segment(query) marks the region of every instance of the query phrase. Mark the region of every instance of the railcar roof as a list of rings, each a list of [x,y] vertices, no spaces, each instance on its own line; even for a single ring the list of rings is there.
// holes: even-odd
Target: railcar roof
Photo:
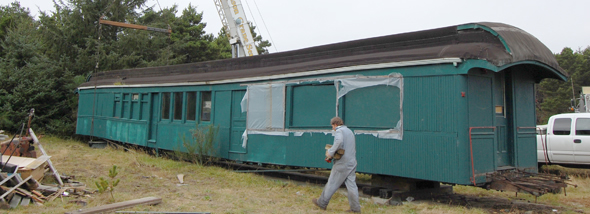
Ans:
[[[544,64],[558,73],[553,78],[565,77],[566,75],[549,49],[534,36],[518,28],[506,24],[485,22],[452,26],[435,29],[378,37],[307,48],[303,49],[249,57],[165,66],[108,71],[94,74],[90,81],[83,84],[79,87],[112,85],[120,83],[124,79],[124,85],[204,82],[277,75],[362,65],[446,58],[477,59],[485,60],[498,67],[522,61],[534,61]]]

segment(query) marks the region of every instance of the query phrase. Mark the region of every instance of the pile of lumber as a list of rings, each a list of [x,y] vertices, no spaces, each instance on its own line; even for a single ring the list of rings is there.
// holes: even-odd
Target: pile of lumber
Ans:
[[[19,173],[13,172],[15,173],[0,173],[0,178],[2,179],[0,189],[0,208],[6,209],[9,208],[14,208],[20,205],[28,205],[32,203],[41,203],[43,202],[42,198],[44,198],[43,194],[37,191],[36,190],[39,185],[35,179],[31,179],[34,176],[30,175],[23,180]]]
[[[62,177],[53,166],[49,156],[46,153],[32,129],[29,129],[30,137],[24,137],[14,138],[6,142],[2,142],[1,152],[3,153],[0,160],[0,208],[14,208],[20,205],[25,206],[31,204],[42,205],[45,201],[50,201],[67,192],[84,192],[85,186],[74,183],[68,183],[64,184],[62,180],[70,180]],[[40,183],[45,176],[45,173],[50,171],[54,175],[57,182],[54,186],[45,186]],[[34,152],[35,145],[41,152],[41,156],[36,157],[38,153]],[[23,145],[30,146],[23,149]]]
[[[42,205],[46,202],[54,200],[59,197],[77,196],[81,196],[95,192],[92,191],[87,191],[85,185],[72,181],[70,177],[61,176],[63,177],[61,179],[66,181],[63,187],[59,187],[56,185],[44,185],[40,183],[30,175],[24,179],[21,177],[21,173],[13,172],[15,173],[0,173],[0,179],[3,179],[0,183],[0,209],[16,208],[18,206],[26,206],[31,204]]]
[[[490,189],[512,191],[517,193],[520,192],[530,194],[536,196],[540,196],[547,193],[558,193],[568,185],[577,186],[566,182],[570,179],[565,176],[559,176],[551,174],[543,174],[531,173],[519,170],[500,173],[495,173],[488,176],[493,181],[486,187]]]

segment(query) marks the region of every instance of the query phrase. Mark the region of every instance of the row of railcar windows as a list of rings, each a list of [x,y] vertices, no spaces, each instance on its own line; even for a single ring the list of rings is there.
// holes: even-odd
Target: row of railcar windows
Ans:
[[[172,116],[173,120],[183,120],[183,109],[186,113],[184,118],[188,121],[196,121],[197,105],[197,92],[162,92],[161,115],[161,120],[169,120],[171,116]],[[211,91],[206,91],[204,92],[200,92],[201,96],[200,105],[201,103],[200,114],[200,121],[211,121]],[[183,98],[186,93],[186,103]],[[172,115],[170,113],[172,110]]]

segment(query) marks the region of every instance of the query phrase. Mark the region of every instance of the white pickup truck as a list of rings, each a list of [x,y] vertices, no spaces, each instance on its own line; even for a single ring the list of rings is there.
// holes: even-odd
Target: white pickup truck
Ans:
[[[537,158],[539,163],[572,164],[581,164],[590,165],[590,113],[565,113],[551,116],[547,125],[537,125]]]

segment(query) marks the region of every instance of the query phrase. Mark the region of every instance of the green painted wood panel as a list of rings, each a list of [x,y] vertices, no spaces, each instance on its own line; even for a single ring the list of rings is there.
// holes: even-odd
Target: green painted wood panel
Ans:
[[[537,163],[536,159],[537,155],[536,148],[536,121],[535,108],[534,85],[534,81],[532,78],[532,73],[528,72],[525,67],[514,67],[511,72],[513,80],[514,100],[514,124],[515,140],[517,159],[517,167],[528,171],[537,172]]]
[[[400,89],[393,86],[379,85],[374,87],[361,88],[351,91],[344,96],[344,108],[343,119],[348,126],[352,128],[371,128],[390,129],[396,127],[401,115],[400,102]]]
[[[231,111],[231,105],[215,105],[213,112],[214,116],[214,123],[218,128],[217,146],[218,150],[217,152],[220,158],[228,158],[228,154],[230,141]],[[232,91],[217,91],[215,94],[215,103],[223,103],[231,99]]]
[[[230,139],[230,143],[229,148],[230,158],[233,155],[241,156],[241,154],[246,154],[249,149],[242,147],[243,142],[242,140],[242,136],[246,128],[246,118],[247,114],[246,112],[242,112],[241,107],[241,101],[247,91],[241,90],[239,91],[233,91],[231,95],[231,110]],[[227,102],[228,100],[226,99],[222,102]]]
[[[485,180],[485,176],[477,176],[489,172],[495,171],[495,129],[490,127],[494,127],[494,118],[493,91],[492,78],[491,74],[472,74],[468,76],[468,91],[467,95],[469,102],[469,127],[471,130],[471,137],[473,161],[473,166],[478,183]]]
[[[428,76],[424,77],[408,77],[404,78],[404,130],[434,132],[443,132],[452,133],[457,131],[457,120],[459,109],[461,106],[458,102],[461,98],[461,91],[457,91],[457,82],[463,80],[457,80],[455,76]]]
[[[302,85],[292,86],[292,94],[290,97],[292,109],[290,116],[290,127],[293,128],[320,128],[318,127],[328,128],[330,119],[335,116],[336,92],[335,86],[332,84],[327,85]]]

